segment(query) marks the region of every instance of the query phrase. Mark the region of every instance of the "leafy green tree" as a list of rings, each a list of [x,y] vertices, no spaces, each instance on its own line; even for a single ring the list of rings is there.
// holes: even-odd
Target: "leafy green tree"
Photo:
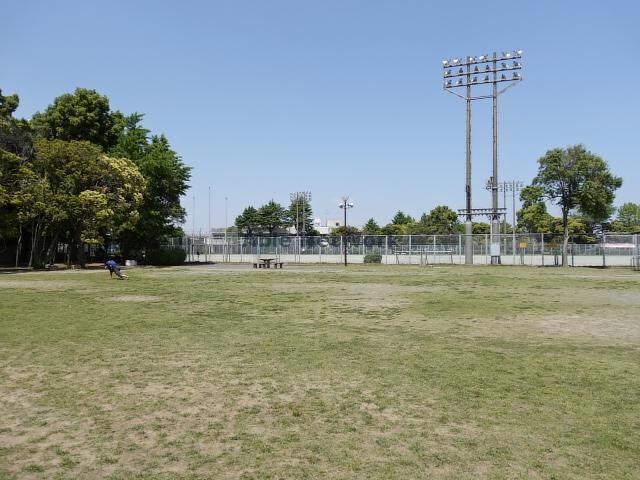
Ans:
[[[185,210],[180,203],[180,197],[188,191],[191,168],[184,165],[181,158],[172,148],[164,135],[151,137],[148,144],[145,137],[148,131],[136,124],[141,117],[136,114],[128,119],[136,122],[125,129],[111,155],[122,155],[132,160],[144,177],[146,186],[141,204],[138,209],[139,213],[139,221],[122,230],[119,236],[122,252],[129,256],[138,256],[142,250],[158,248],[163,238],[181,235],[180,225],[184,222]]]
[[[13,115],[19,105],[19,97],[15,94],[7,96],[2,96],[2,91],[0,88],[0,149],[13,154],[24,160],[31,158],[33,151],[32,143],[33,144],[31,128],[27,120],[15,118]]]
[[[272,200],[258,209],[258,216],[260,228],[268,232],[269,235],[273,235],[274,231],[287,225],[288,221],[287,212],[281,205]]]
[[[610,216],[616,189],[622,185],[622,179],[613,175],[610,171],[606,161],[600,157],[588,151],[581,144],[564,149],[558,148],[549,151],[538,160],[539,165],[538,172],[533,181],[533,185],[541,187],[544,197],[559,205],[562,213],[563,235],[562,262],[564,266],[568,266],[567,258],[569,231],[568,219],[571,211],[578,210],[596,221],[604,221]]]
[[[488,223],[484,222],[473,222],[472,227],[472,233],[480,235],[481,234],[490,234],[491,232],[491,227]]]
[[[370,218],[364,226],[362,232],[362,233],[370,235],[377,235],[381,234],[382,230],[381,228],[373,218]]]
[[[32,117],[31,125],[40,137],[48,139],[56,139],[68,141],[87,141],[100,146],[106,151],[116,144],[123,120],[122,114],[111,111],[108,98],[93,90],[78,87],[74,92],[61,95],[42,113],[38,112]]]
[[[633,232],[640,229],[640,204],[628,202],[622,205],[618,208],[616,221],[618,222],[622,228],[617,231]]]
[[[2,248],[6,248],[11,241],[15,241],[16,253],[16,266],[21,248],[23,235],[19,217],[19,204],[17,194],[26,187],[30,174],[28,163],[33,154],[33,147],[32,134],[28,121],[21,119],[17,119],[13,115],[19,104],[19,99],[17,95],[4,96],[0,89],[0,239],[2,243]]]
[[[101,244],[104,240],[104,232],[112,231],[117,234],[123,229],[131,228],[139,219],[138,209],[142,202],[145,185],[144,178],[134,163],[127,159],[110,157],[102,153],[100,148],[88,142],[52,140],[38,140],[35,145],[36,151],[33,163],[33,171],[38,178],[46,181],[47,197],[46,196],[48,233],[53,237],[54,245],[61,235],[65,235],[73,251],[73,255],[81,265],[85,266],[84,243]]]
[[[415,222],[415,220],[409,215],[408,215],[401,211],[398,211],[394,216],[391,221],[391,224],[396,225],[406,225]]]
[[[313,220],[313,212],[310,204],[303,196],[299,196],[292,201],[286,213],[288,224],[296,228],[296,231],[301,233],[304,231],[305,234],[310,235],[314,233]]]
[[[431,210],[428,215],[423,215],[419,223],[424,226],[424,231],[423,233],[435,235],[444,235],[459,232],[461,225],[457,213],[447,206],[440,205]]]
[[[248,206],[242,213],[242,214],[236,217],[235,224],[239,231],[249,236],[251,236],[257,231],[260,226],[260,218],[257,210],[252,206]]]
[[[520,193],[520,198],[522,202],[522,207],[517,213],[517,217],[518,227],[525,232],[540,233],[549,233],[553,231],[553,225],[554,217],[547,212],[547,208],[543,198],[544,192],[542,187],[532,185],[522,189]]]

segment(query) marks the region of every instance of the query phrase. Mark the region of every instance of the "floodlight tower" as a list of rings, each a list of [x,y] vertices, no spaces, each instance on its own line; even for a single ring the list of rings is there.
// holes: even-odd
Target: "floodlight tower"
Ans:
[[[466,100],[466,181],[465,188],[466,202],[465,209],[461,212],[465,217],[465,264],[473,264],[472,219],[474,215],[488,214],[491,220],[491,264],[500,264],[499,221],[502,213],[498,207],[498,161],[497,138],[497,97],[522,80],[522,76],[519,71],[522,67],[520,60],[522,56],[522,50],[511,52],[503,52],[499,56],[495,51],[492,56],[487,55],[473,56],[443,60],[444,90]],[[493,99],[493,121],[492,125],[493,135],[493,174],[491,178],[492,202],[491,211],[487,213],[487,209],[472,209],[471,180],[472,165],[471,160],[471,104],[473,100],[488,99]],[[471,87],[480,85],[492,85],[491,93],[474,96]],[[498,83],[510,82],[505,88],[498,90]],[[465,95],[455,92],[456,88],[465,88]],[[484,79],[477,78],[484,73]]]
[[[354,207],[354,204],[348,202],[349,198],[348,196],[343,196],[341,202],[338,206],[344,210],[344,228],[342,237],[343,237],[344,261],[345,268],[347,265],[347,258],[348,252],[346,235],[347,225],[347,209]]]

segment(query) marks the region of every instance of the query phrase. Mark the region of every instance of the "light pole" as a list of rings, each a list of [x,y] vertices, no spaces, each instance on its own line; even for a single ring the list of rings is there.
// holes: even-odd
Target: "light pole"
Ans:
[[[465,217],[465,264],[473,264],[472,216],[480,214],[472,209],[471,181],[471,102],[475,100],[492,98],[493,102],[492,116],[493,150],[492,200],[491,219],[492,242],[491,249],[491,264],[500,264],[499,221],[498,192],[497,107],[498,96],[505,92],[523,78],[519,72],[522,67],[520,62],[522,51],[518,50],[513,52],[503,52],[500,56],[494,52],[492,56],[487,55],[473,56],[443,60],[444,90],[466,100],[466,176],[465,193],[466,207],[463,213]],[[492,85],[491,94],[472,96],[472,86]],[[456,92],[455,88],[466,88],[465,96]],[[511,82],[504,88],[498,91],[498,83]],[[485,78],[479,78],[483,73]],[[487,209],[478,209],[483,211]]]
[[[348,264],[347,259],[348,252],[347,245],[346,233],[347,227],[347,209],[354,207],[354,204],[348,202],[349,198],[348,196],[343,196],[341,202],[338,206],[344,210],[344,223],[343,236],[342,234],[343,240],[344,258],[344,262],[345,268]]]
[[[513,180],[508,182],[503,182],[503,188],[505,192],[509,191],[512,192],[512,241],[513,263],[515,265],[516,238],[516,214],[515,201],[516,195],[524,186],[522,181]],[[506,192],[505,197],[506,199]]]
[[[296,230],[296,240],[298,247],[298,251],[300,254],[300,242],[299,235],[300,227],[299,210],[300,204],[302,207],[302,228],[303,244],[306,231],[306,206],[311,200],[311,191],[298,191],[290,194],[290,202],[295,203],[296,209],[296,222],[295,226]]]

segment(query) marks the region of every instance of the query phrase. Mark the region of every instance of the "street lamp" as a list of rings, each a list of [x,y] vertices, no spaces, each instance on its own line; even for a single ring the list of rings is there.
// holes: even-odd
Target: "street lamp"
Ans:
[[[463,213],[465,217],[465,264],[473,264],[472,216],[482,213],[472,210],[471,181],[471,102],[475,100],[492,98],[493,102],[493,159],[492,192],[491,229],[492,235],[491,264],[500,264],[499,223],[498,194],[497,122],[497,97],[522,80],[521,72],[522,66],[520,60],[522,56],[522,50],[510,52],[504,52],[500,55],[494,52],[492,56],[487,55],[473,56],[443,60],[442,64],[444,81],[443,86],[444,90],[466,101],[466,182],[465,186],[466,204]],[[472,86],[492,85],[492,93],[476,96],[472,96]],[[466,88],[465,96],[456,92],[454,88]],[[498,83],[509,82],[506,87],[498,91]]]
[[[344,262],[345,268],[348,264],[347,259],[348,252],[347,245],[346,233],[347,227],[347,209],[354,207],[354,204],[348,202],[349,198],[348,196],[343,196],[341,202],[338,207],[344,210],[344,227],[342,236],[343,238],[344,258]]]

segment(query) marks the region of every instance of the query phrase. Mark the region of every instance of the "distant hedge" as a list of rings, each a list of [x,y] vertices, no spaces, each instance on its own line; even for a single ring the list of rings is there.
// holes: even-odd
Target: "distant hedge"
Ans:
[[[381,263],[382,259],[382,255],[379,253],[370,253],[365,255],[364,259],[364,263]]]
[[[172,248],[162,248],[154,250],[150,250],[146,252],[145,262],[149,265],[162,266],[169,266],[182,265],[186,258],[186,252],[181,248],[170,247]]]

